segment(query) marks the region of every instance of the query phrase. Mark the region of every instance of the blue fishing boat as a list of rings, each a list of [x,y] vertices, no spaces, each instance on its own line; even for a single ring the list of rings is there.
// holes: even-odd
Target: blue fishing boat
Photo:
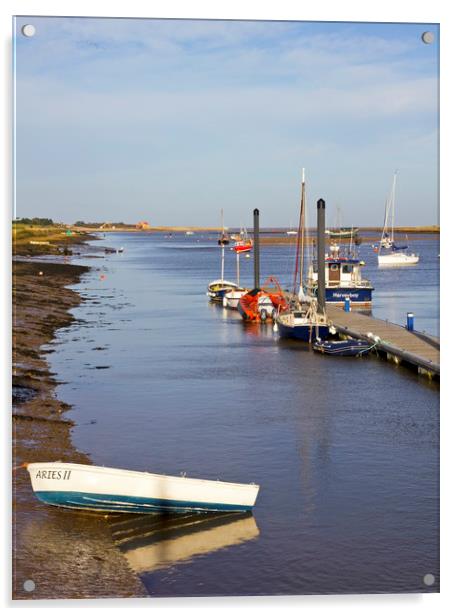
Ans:
[[[375,345],[367,342],[368,341],[354,339],[350,338],[345,340],[317,340],[313,345],[313,350],[329,355],[346,356],[361,356],[369,353],[374,346]]]
[[[325,259],[325,302],[343,305],[347,297],[350,299],[351,303],[361,307],[371,307],[373,287],[369,280],[362,278],[361,269],[364,264],[351,249],[345,253],[341,250],[340,246],[336,244],[331,244],[330,250]],[[317,294],[317,284],[318,276],[317,261],[315,259],[310,266],[308,276],[308,294],[314,298]]]

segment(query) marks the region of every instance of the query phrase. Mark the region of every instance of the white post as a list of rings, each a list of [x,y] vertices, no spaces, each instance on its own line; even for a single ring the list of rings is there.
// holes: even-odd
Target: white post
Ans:
[[[393,243],[394,241],[394,232],[395,212],[395,191],[397,176],[397,169],[394,173],[393,185],[392,194],[392,235],[391,239]]]
[[[223,282],[224,278],[224,244],[222,244],[222,252],[221,269],[221,279]]]
[[[237,250],[236,252],[237,268],[237,285],[240,286],[240,275],[239,262],[240,254]]]

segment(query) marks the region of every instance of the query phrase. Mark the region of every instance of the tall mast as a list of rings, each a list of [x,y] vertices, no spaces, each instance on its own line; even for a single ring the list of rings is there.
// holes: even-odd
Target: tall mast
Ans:
[[[240,264],[239,259],[240,255],[238,251],[236,251],[236,256],[237,274],[237,282],[236,280],[238,287],[240,284]]]
[[[224,278],[224,253],[225,251],[224,244],[222,244],[222,250],[221,267],[221,279],[223,282]]]
[[[302,172],[302,187],[301,191],[300,226],[301,237],[300,260],[300,265],[299,288],[299,294],[302,289],[304,270],[304,254],[305,232],[305,211],[304,213],[305,205],[305,170],[303,167]]]
[[[394,174],[391,190],[389,196],[386,200],[385,209],[384,224],[380,242],[379,252],[381,248],[383,243],[383,240],[388,238],[393,245],[394,241],[394,217],[395,195],[395,187],[396,185],[397,169]],[[389,225],[391,230],[390,233],[390,238],[388,233]]]
[[[393,183],[392,190],[392,196],[391,200],[392,208],[392,228],[391,239],[393,243],[394,241],[394,230],[395,210],[395,190],[397,175],[397,169],[394,173]]]
[[[224,234],[223,213],[223,207],[221,210],[221,223],[222,227],[221,240],[222,253],[221,258],[221,279],[223,282],[224,278],[224,251],[225,253],[223,239]]]
[[[299,287],[298,292],[302,287],[302,283],[304,263],[304,208],[304,187],[305,183],[304,174],[304,170],[303,168],[302,178],[301,199],[300,213],[296,245],[295,268],[293,283],[293,293],[297,294],[297,279],[298,273],[300,274],[299,279]]]

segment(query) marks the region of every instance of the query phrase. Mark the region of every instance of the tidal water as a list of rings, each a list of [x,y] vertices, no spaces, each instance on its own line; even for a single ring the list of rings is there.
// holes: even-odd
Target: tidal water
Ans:
[[[245,325],[237,313],[208,303],[205,290],[209,281],[220,277],[220,251],[215,238],[200,234],[167,238],[154,234],[109,234],[97,244],[124,248],[124,252],[96,258],[80,257],[77,262],[93,266],[76,287],[85,300],[74,312],[77,321],[59,333],[48,359],[61,384],[56,395],[72,407],[67,416],[77,422],[72,434],[75,447],[90,454],[94,464],[194,477],[258,483],[261,487],[253,516],[190,516],[180,519],[118,517],[113,520],[114,538],[152,596],[439,592],[439,386],[402,367],[371,357],[357,359],[320,356],[301,343],[280,341],[270,325]],[[410,247],[421,253],[421,262],[414,268],[379,270],[371,246],[362,246],[360,252],[367,265],[363,270],[375,285],[373,314],[404,325],[407,311],[414,312],[416,329],[439,335],[439,249],[437,240],[414,240]],[[262,246],[261,254],[262,277],[274,274],[288,287],[293,273],[294,246]],[[241,281],[251,286],[253,259],[240,258]],[[225,279],[235,278],[235,255],[225,250]],[[433,585],[423,583],[427,574],[434,575]],[[69,524],[73,513],[64,512]]]

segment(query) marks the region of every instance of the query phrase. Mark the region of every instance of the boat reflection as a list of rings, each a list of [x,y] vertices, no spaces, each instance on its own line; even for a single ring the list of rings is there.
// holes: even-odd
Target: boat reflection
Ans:
[[[225,548],[241,544],[256,538],[260,534],[254,518],[250,512],[244,513],[222,513],[167,515],[110,516],[110,525],[114,542],[122,552],[135,572],[139,574],[151,572],[206,554]]]

